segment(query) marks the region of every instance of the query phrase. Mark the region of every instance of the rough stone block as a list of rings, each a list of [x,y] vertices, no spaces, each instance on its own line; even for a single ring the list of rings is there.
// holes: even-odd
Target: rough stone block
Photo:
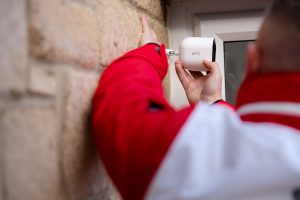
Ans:
[[[141,33],[141,28],[139,20],[140,10],[125,1],[118,0],[102,1],[72,0],[61,1],[57,0],[48,1],[30,0],[30,50],[32,56],[44,59],[53,62],[63,62],[76,63],[88,68],[97,68],[108,65],[111,61],[129,50],[137,47],[139,38]],[[167,43],[167,34],[166,29],[162,22],[150,19],[161,41]]]
[[[104,9],[98,8],[97,15],[98,20],[100,25],[101,33],[102,38],[100,48],[100,59],[105,67],[108,64],[114,59],[120,56],[126,52],[130,50],[138,47],[138,43],[142,32],[140,21],[140,16],[143,14],[129,6],[128,3],[121,3],[117,0],[110,1],[106,1],[102,5]],[[158,40],[163,43],[168,44],[168,37],[166,27],[164,26],[162,20],[161,22],[148,16],[148,19],[151,26],[157,34]]]
[[[70,0],[63,1],[59,0],[44,1],[36,0],[29,0],[29,17],[30,51],[33,56],[54,62],[61,62],[78,63],[86,67],[98,66],[100,35],[98,24],[92,5]]]
[[[56,72],[54,70],[51,65],[33,60],[31,60],[30,63],[30,69],[29,84],[28,88],[29,92],[36,94],[43,95],[55,96],[57,88]]]
[[[2,110],[0,110],[0,162],[2,162],[3,157],[3,147],[2,142],[3,144],[2,137],[3,137],[2,134],[3,131],[2,130],[1,124],[2,120]],[[0,198],[1,200],[4,199],[3,192],[3,184],[2,184],[4,179],[3,178],[3,170],[2,163],[0,165]]]
[[[90,122],[89,118],[90,114],[91,99],[98,82],[99,75],[70,69],[67,71],[65,81],[66,88],[65,111],[64,110],[65,115],[63,121],[63,144],[62,148],[63,158],[63,173],[66,185],[67,192],[71,200],[92,199],[100,199],[115,200],[119,199],[118,195],[115,191],[104,170],[101,164],[100,164],[93,140],[90,128]]]
[[[12,0],[2,0],[0,8],[0,17],[1,21],[0,26],[0,42],[1,46],[0,51],[0,95],[14,94],[13,95],[24,93],[25,89],[25,85],[26,69],[28,63],[27,56],[27,16],[26,7],[27,9],[26,1]]]
[[[52,108],[17,108],[10,110],[6,110],[3,115],[1,127],[2,128],[3,150],[3,169],[5,194],[6,200],[25,200],[23,199],[38,200],[42,199],[45,200],[57,200],[61,199],[60,185],[59,160],[59,144],[58,146],[59,139],[56,127],[55,114]]]
[[[163,0],[128,0],[131,2],[136,6],[142,9],[159,19],[163,21],[164,19],[164,7],[163,9],[164,4]]]

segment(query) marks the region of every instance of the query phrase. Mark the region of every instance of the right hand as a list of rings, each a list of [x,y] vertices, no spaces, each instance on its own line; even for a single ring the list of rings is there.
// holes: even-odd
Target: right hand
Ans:
[[[148,43],[155,43],[159,45],[160,44],[157,38],[157,36],[153,29],[150,27],[147,19],[145,15],[144,15],[140,18],[142,27],[142,34],[139,43],[139,47],[144,45]]]
[[[190,104],[194,104],[200,101],[204,101],[208,103],[212,103],[222,98],[221,89],[222,82],[222,78],[220,70],[218,65],[216,62],[212,62],[205,60],[202,62],[207,69],[207,75],[204,75],[200,72],[189,71],[189,74],[183,67],[181,62],[177,60],[175,63],[176,72],[182,84],[187,96],[187,98]]]

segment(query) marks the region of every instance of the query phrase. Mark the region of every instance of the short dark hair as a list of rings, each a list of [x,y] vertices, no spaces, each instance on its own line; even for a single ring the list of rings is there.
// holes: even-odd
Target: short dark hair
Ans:
[[[263,64],[265,71],[300,71],[300,5],[300,0],[273,0],[269,6],[267,10],[264,22],[260,30],[259,37],[257,43],[261,51],[261,55],[263,55]]]
[[[267,17],[269,17],[273,19],[274,20],[278,20],[278,22],[282,22],[286,23],[293,24],[295,29],[300,29],[300,0],[273,0],[267,11]]]

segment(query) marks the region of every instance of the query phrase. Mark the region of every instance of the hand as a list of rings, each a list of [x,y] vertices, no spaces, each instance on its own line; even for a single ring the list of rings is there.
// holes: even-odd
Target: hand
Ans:
[[[148,43],[155,43],[160,44],[157,39],[157,35],[156,34],[149,25],[147,20],[145,16],[143,15],[141,18],[142,29],[142,33],[139,43],[139,47],[144,45]]]
[[[220,70],[216,62],[212,62],[205,60],[203,61],[204,65],[207,69],[207,75],[204,75],[200,72],[189,71],[189,74],[183,67],[181,62],[177,60],[175,63],[176,72],[182,84],[187,96],[187,98],[190,104],[198,103],[196,102],[200,101],[204,101],[210,103],[212,103],[217,100],[222,99],[221,90],[222,78]]]

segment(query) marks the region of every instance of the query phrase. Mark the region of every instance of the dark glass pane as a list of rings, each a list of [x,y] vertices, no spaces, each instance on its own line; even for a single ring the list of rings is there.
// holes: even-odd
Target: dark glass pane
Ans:
[[[225,77],[225,82],[226,100],[230,103],[234,105],[235,105],[235,101],[238,89],[244,77],[245,72],[246,68],[246,56],[247,46],[250,42],[254,42],[252,41],[236,41],[232,42],[225,42],[224,45],[224,55]]]

